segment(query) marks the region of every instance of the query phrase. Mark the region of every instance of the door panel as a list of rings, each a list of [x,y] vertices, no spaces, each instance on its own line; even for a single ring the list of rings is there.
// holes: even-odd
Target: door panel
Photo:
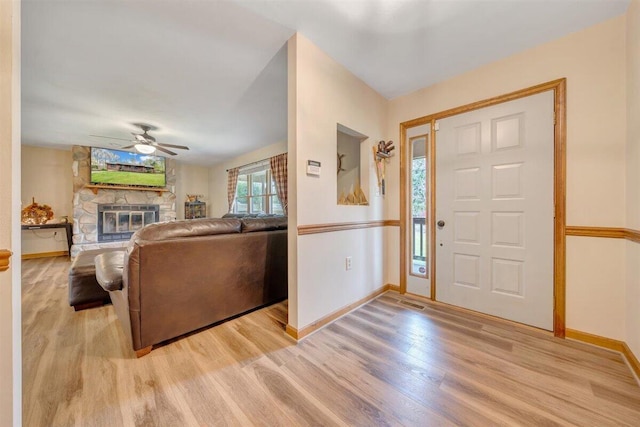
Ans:
[[[436,272],[437,300],[549,330],[553,328],[554,180],[554,156],[553,91],[535,95],[440,120],[436,143],[436,221],[444,221],[436,227]]]

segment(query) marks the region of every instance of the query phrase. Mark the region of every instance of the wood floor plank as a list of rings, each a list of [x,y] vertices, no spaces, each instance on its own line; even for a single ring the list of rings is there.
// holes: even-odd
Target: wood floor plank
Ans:
[[[418,425],[425,424],[431,426],[451,426],[453,423],[429,408],[401,393],[396,392],[395,389],[390,390],[387,383],[364,370],[363,361],[351,356],[346,351],[336,351],[336,342],[326,334],[318,335],[316,341],[319,345],[316,351],[311,350],[305,354],[332,376],[334,380],[347,385],[355,389],[361,394],[366,396],[379,407],[388,407],[394,417],[399,420],[402,425]],[[335,356],[322,361],[321,355],[328,352]],[[359,373],[354,376],[354,372]]]
[[[262,386],[262,390],[277,401],[282,409],[287,412],[292,421],[291,425],[309,426],[318,425],[334,425],[349,426],[344,420],[335,415],[335,413],[317,400],[311,391],[303,387],[298,386],[296,382],[287,377],[286,373],[278,371],[269,366],[268,359],[264,363],[257,362],[251,366],[257,382]]]
[[[296,426],[300,425],[353,426],[393,425],[412,426],[574,425],[579,426],[637,426],[640,419],[640,388],[619,354],[568,340],[561,340],[541,331],[388,292],[295,344],[283,331],[287,323],[286,301],[225,323],[169,341],[141,359],[135,359],[111,305],[75,312],[67,303],[69,261],[63,257],[23,260],[23,424],[30,427],[71,426]]]
[[[382,411],[362,396],[354,393],[352,389],[344,386],[326,375],[322,367],[310,362],[307,358],[300,356],[286,364],[285,369],[290,372],[290,376],[302,386],[313,391],[315,397],[350,425],[367,425],[386,426],[397,425],[398,421],[392,416]]]

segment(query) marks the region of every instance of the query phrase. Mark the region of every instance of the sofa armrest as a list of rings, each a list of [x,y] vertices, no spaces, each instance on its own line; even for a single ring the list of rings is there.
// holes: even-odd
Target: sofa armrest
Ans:
[[[110,252],[101,254],[95,257],[96,279],[105,291],[114,291],[122,289],[123,277],[124,253],[122,250],[117,252]]]

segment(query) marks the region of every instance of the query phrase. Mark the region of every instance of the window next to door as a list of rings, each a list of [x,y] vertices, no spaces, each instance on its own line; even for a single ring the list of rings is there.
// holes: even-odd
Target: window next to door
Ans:
[[[428,277],[428,232],[426,224],[428,205],[429,168],[427,160],[428,156],[427,143],[428,139],[426,135],[410,138],[411,150],[411,168],[410,172],[411,180],[410,196],[412,229],[410,236],[411,242],[411,265],[410,274],[422,277]]]

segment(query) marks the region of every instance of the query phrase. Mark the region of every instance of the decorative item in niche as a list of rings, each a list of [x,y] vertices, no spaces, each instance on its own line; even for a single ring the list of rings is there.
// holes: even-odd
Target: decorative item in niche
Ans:
[[[347,154],[341,154],[337,153],[337,173],[338,175],[341,171],[345,171],[346,170],[342,167],[343,159],[346,155]]]
[[[380,191],[381,195],[385,195],[385,176],[386,164],[389,160],[389,158],[393,155],[393,151],[395,148],[392,141],[384,142],[386,141],[380,141],[376,146],[372,147],[373,149],[374,162],[376,166],[376,172],[378,184]]]
[[[51,207],[45,204],[43,205],[37,204],[34,197],[32,197],[32,203],[21,211],[21,220],[22,224],[44,224],[54,216],[54,214]]]
[[[338,202],[339,205],[367,205],[369,204],[365,195],[361,188],[357,187],[354,191],[348,194],[341,193]]]

